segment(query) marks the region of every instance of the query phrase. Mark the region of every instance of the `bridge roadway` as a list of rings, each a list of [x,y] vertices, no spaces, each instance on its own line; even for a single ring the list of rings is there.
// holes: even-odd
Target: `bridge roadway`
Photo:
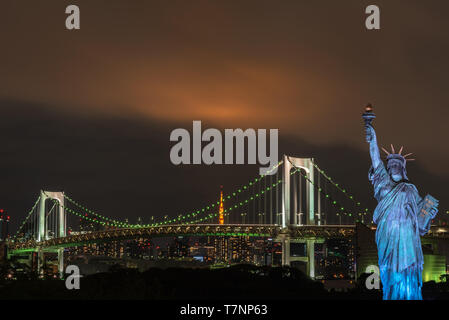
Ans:
[[[172,236],[243,236],[272,238],[276,241],[282,237],[288,236],[293,239],[317,239],[355,237],[356,225],[332,225],[318,226],[314,225],[292,226],[282,229],[279,225],[249,224],[228,224],[224,225],[212,224],[198,224],[196,225],[169,225],[153,227],[131,228],[120,228],[74,234],[64,237],[58,238],[54,238],[39,242],[34,240],[22,241],[12,241],[8,242],[8,251],[12,253],[16,252],[35,251],[40,248],[44,250],[48,250],[78,246],[90,243],[101,243],[111,241],[145,238],[163,237]],[[432,226],[430,232],[424,237],[437,238],[444,238],[449,239],[449,227]]]
[[[123,228],[111,229],[74,234],[64,237],[58,238],[54,238],[39,242],[34,240],[9,242],[8,247],[10,251],[33,251],[38,248],[49,249],[63,248],[83,245],[89,243],[99,243],[120,240],[174,236],[240,236],[263,237],[276,239],[280,235],[288,235],[293,238],[322,238],[349,237],[355,234],[355,225],[299,226],[293,226],[283,229],[278,225],[254,224],[228,224],[224,225],[214,224],[198,224],[194,225],[169,225],[153,227],[131,228]]]

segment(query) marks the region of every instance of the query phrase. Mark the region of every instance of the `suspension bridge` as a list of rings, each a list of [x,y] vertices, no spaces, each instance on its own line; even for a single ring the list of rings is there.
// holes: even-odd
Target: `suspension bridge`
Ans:
[[[315,259],[314,248],[316,243],[323,243],[325,239],[354,237],[357,223],[370,222],[369,209],[364,207],[345,189],[338,184],[310,158],[297,158],[284,155],[283,160],[271,168],[267,175],[260,175],[222,198],[225,209],[221,213],[224,217],[224,224],[218,224],[220,202],[213,202],[199,209],[170,218],[166,217],[148,224],[133,224],[105,216],[87,208],[63,192],[41,191],[38,198],[14,236],[7,243],[9,256],[37,253],[37,269],[41,272],[46,252],[58,253],[58,269],[62,276],[64,268],[64,249],[87,244],[121,240],[175,236],[239,236],[269,238],[282,244],[282,265],[289,265],[294,261],[306,262],[307,273],[311,278],[315,277]],[[84,232],[66,232],[70,218],[98,225],[100,230]],[[302,257],[293,256],[289,253],[291,243],[303,243],[306,247],[306,254]],[[449,234],[447,229],[431,230],[430,236],[439,236]]]

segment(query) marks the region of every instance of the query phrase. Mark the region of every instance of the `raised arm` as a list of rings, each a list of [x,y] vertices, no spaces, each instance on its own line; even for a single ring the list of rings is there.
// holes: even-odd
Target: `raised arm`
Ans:
[[[369,143],[370,147],[370,154],[373,168],[375,169],[382,163],[381,161],[379,149],[378,147],[376,134],[374,129],[371,124],[367,124],[365,125],[366,135],[366,141]]]

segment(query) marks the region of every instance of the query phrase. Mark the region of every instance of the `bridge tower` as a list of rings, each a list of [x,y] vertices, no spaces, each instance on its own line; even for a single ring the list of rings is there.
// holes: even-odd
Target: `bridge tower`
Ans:
[[[39,242],[44,241],[49,239],[49,236],[47,223],[47,219],[46,200],[51,199],[57,201],[59,205],[57,211],[58,222],[58,226],[57,233],[54,235],[57,237],[66,237],[67,222],[67,218],[65,210],[65,200],[63,192],[57,192],[47,191],[41,190],[40,195],[39,205],[38,220],[38,228],[37,241]],[[64,263],[63,256],[64,248],[57,248],[58,260],[58,269],[61,278],[64,273]],[[44,258],[45,259],[43,250],[39,246],[38,251],[38,269],[39,275],[43,273]]]
[[[287,230],[292,227],[299,227],[304,225],[302,222],[295,211],[292,219],[291,215],[290,196],[291,184],[290,175],[291,169],[302,169],[306,172],[306,177],[309,181],[306,184],[306,210],[305,225],[316,225],[315,212],[315,195],[313,183],[314,183],[314,171],[313,158],[297,158],[284,155],[283,159],[284,167],[283,174],[282,197],[282,230],[280,237],[282,245],[282,265],[289,266],[294,261],[301,261],[306,262],[307,268],[307,273],[311,278],[315,278],[315,255],[314,251],[315,239],[292,239]],[[292,242],[295,243],[300,242],[306,244],[306,257],[291,257],[290,246]],[[295,190],[298,188],[294,186]]]

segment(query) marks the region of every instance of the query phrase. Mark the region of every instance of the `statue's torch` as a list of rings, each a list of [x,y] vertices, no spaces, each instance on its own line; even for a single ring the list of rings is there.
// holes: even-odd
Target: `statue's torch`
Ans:
[[[371,125],[371,123],[376,117],[376,116],[373,111],[373,108],[371,104],[368,104],[365,108],[365,113],[363,113],[362,117],[364,120],[366,125]]]

